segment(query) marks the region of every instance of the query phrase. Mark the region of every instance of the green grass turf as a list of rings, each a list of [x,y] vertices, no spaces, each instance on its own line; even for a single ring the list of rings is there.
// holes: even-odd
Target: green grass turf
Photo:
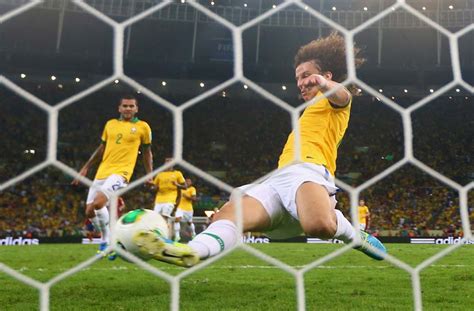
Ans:
[[[293,310],[297,309],[296,296],[296,284],[293,276],[241,250],[237,250],[209,266],[190,275],[181,281],[180,310]],[[351,250],[342,255],[305,274],[306,310],[413,310],[413,301],[411,279],[407,272],[386,262],[375,261],[356,251]],[[113,262],[102,260],[54,285],[50,291],[50,310],[169,310],[171,290],[168,283],[130,263],[118,259]],[[424,310],[474,310],[474,245],[464,245],[421,272],[423,306]],[[40,282],[44,282],[88,259],[95,253],[96,246],[67,244],[45,245],[35,246],[0,246],[0,262]],[[337,249],[340,245],[322,245],[276,243],[267,245],[254,245],[257,249],[295,268],[299,268]],[[37,310],[39,306],[39,291],[27,286],[0,271],[0,310]],[[390,253],[411,266],[415,266],[447,246],[429,245],[387,244]],[[148,262],[165,272],[175,276],[185,269],[153,261]]]

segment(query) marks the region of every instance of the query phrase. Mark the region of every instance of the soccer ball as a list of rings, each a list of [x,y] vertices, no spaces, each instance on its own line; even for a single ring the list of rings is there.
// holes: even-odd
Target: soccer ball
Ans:
[[[141,231],[146,231],[150,230],[156,232],[165,238],[169,238],[169,229],[166,220],[160,215],[152,210],[144,209],[136,209],[125,214],[118,219],[115,227],[115,231],[117,236],[117,242],[121,248],[144,260],[149,260],[153,256],[140,252],[139,248],[133,240],[134,235]]]

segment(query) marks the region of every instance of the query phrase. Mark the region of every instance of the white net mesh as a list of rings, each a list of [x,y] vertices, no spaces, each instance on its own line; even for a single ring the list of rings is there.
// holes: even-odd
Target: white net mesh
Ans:
[[[274,8],[239,26],[235,25],[193,0],[186,0],[187,3],[203,14],[226,27],[232,32],[234,52],[234,73],[232,78],[197,96],[177,107],[124,74],[123,58],[124,52],[124,31],[126,27],[149,16],[173,2],[166,0],[122,22],[117,22],[81,0],[73,0],[75,4],[113,28],[114,32],[114,52],[113,75],[85,90],[65,100],[53,107],[19,87],[4,76],[0,76],[0,83],[17,94],[48,113],[48,144],[46,160],[15,177],[0,184],[0,191],[20,182],[30,176],[49,166],[54,166],[66,173],[77,178],[90,187],[91,181],[78,175],[73,169],[57,160],[58,116],[60,110],[91,94],[118,79],[141,92],[155,102],[171,111],[174,119],[174,161],[135,181],[116,196],[141,185],[146,179],[171,165],[178,164],[191,173],[226,191],[231,192],[233,188],[216,178],[184,160],[182,156],[183,136],[183,112],[190,107],[239,81],[245,84],[262,96],[291,114],[293,129],[298,132],[297,121],[299,114],[308,104],[294,108],[244,76],[243,67],[242,33],[276,13],[292,5],[297,6],[343,34],[346,40],[348,78],[343,84],[356,84],[394,110],[402,116],[404,135],[405,157],[393,165],[355,188],[341,181],[336,182],[338,186],[350,194],[353,225],[358,228],[356,213],[357,204],[361,191],[375,184],[404,165],[410,163],[445,184],[458,191],[464,239],[472,239],[467,203],[468,191],[474,187],[474,183],[463,186],[436,171],[414,157],[413,150],[413,142],[412,113],[458,84],[473,93],[474,88],[462,79],[458,45],[459,38],[474,29],[474,23],[453,33],[422,14],[403,0],[398,0],[392,5],[350,31],[298,0],[287,0]],[[355,35],[399,8],[403,9],[449,38],[450,54],[454,80],[408,108],[403,108],[359,79],[355,69],[353,44]],[[138,266],[167,281],[171,286],[171,310],[179,310],[180,281],[196,271],[208,266],[238,248],[243,250],[294,276],[296,283],[296,294],[298,310],[306,310],[304,279],[305,273],[329,261],[351,249],[351,245],[347,245],[299,269],[290,266],[262,252],[240,242],[237,246],[175,276],[170,275],[117,249],[121,255],[135,262]],[[1,263],[0,270],[23,283],[36,288],[40,291],[40,310],[50,310],[50,289],[57,283],[91,265],[99,259],[95,256],[44,283],[38,282]],[[386,256],[387,261],[411,274],[414,306],[414,310],[422,310],[422,302],[420,272],[424,269],[462,245],[456,244],[443,250],[414,267],[390,255]],[[32,8],[42,2],[34,0],[6,13],[0,17],[0,24]],[[238,228],[242,228],[240,198],[238,198]],[[111,208],[112,227],[117,217],[115,208]],[[297,139],[295,149],[299,158],[299,143]]]

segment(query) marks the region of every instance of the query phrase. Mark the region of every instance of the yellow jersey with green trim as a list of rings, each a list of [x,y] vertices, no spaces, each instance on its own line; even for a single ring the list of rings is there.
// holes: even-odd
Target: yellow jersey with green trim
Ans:
[[[359,223],[362,224],[366,224],[366,217],[368,216],[369,212],[369,211],[368,207],[364,205],[365,206],[358,206],[358,211]]]
[[[134,117],[131,121],[127,121],[119,119],[111,119],[105,125],[101,139],[105,146],[103,157],[100,165],[96,174],[95,179],[104,179],[113,174],[117,174],[123,176],[128,182],[133,174],[137,158],[140,145],[150,145],[152,140],[152,135],[150,126],[144,121]]]
[[[190,198],[197,195],[196,188],[192,186],[185,189],[181,190],[181,199],[178,208],[184,211],[192,212],[193,210],[193,204],[192,206],[193,201]]]
[[[307,107],[299,119],[300,140],[301,148],[301,161],[325,166],[333,176],[336,169],[337,149],[341,141],[348,126],[350,114],[351,102],[346,107],[333,107],[325,96],[316,101],[316,97],[322,96],[322,93],[318,93],[314,100],[315,102]],[[281,154],[279,160],[278,167],[281,168],[291,163],[295,160],[295,141],[294,132],[292,131],[289,136]]]
[[[156,193],[155,203],[171,203],[175,204],[178,194],[178,189],[175,183],[180,184],[184,184],[185,180],[183,174],[177,170],[171,171],[164,171],[159,173],[154,179],[154,183],[158,188],[157,195]]]

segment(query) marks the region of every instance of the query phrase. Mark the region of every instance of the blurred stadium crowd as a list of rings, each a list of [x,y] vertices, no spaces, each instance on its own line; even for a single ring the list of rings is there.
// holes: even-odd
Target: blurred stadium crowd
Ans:
[[[184,112],[184,160],[220,178],[232,187],[252,182],[275,169],[281,149],[291,128],[289,114],[255,94],[244,97],[240,85],[229,89],[224,96],[220,93],[197,104]],[[371,230],[401,236],[424,236],[432,234],[462,235],[458,193],[410,164],[406,165],[361,193],[372,213]],[[87,187],[70,187],[71,177],[53,167],[49,167],[0,192],[0,236],[82,236],[84,229],[84,209]],[[415,157],[459,184],[464,185],[474,180],[472,132],[473,120],[472,98],[461,96],[442,96],[412,114],[414,136],[413,141]],[[360,185],[404,157],[404,140],[401,116],[375,98],[363,94],[354,98],[350,126],[339,150],[337,178],[352,186]],[[3,112],[0,116],[0,123],[10,132],[3,141],[4,149],[0,165],[1,183],[44,161],[47,149],[47,114],[7,91],[2,99]],[[107,119],[116,117],[116,105],[121,92],[114,91],[113,86],[90,96],[60,111],[57,159],[78,171],[100,142],[102,127]],[[153,132],[153,150],[156,169],[173,150],[173,114],[137,93],[140,105],[139,116],[151,125]],[[204,215],[203,211],[222,205],[229,195],[205,181],[183,171],[194,180],[200,201],[195,205],[197,215]],[[138,187],[125,194],[126,208],[152,207],[154,193],[144,187]],[[340,208],[347,214],[350,205],[348,195],[341,191],[337,196]],[[472,224],[474,221],[474,194],[472,190],[467,201]],[[406,96],[395,101],[406,107],[419,99]],[[139,158],[134,177],[142,177],[143,171]],[[45,84],[40,93],[54,94]],[[296,100],[285,98],[288,102]]]

